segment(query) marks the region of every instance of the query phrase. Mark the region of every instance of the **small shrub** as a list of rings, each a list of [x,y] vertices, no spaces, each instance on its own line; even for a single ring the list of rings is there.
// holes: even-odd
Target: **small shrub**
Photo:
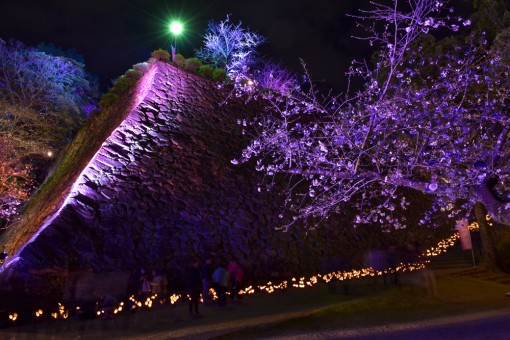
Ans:
[[[184,68],[185,60],[186,60],[184,56],[180,54],[176,54],[175,56],[174,54],[174,59],[173,61],[176,66],[180,68]]]
[[[120,95],[127,91],[130,88],[136,84],[138,80],[142,77],[143,74],[139,71],[138,71],[131,69],[127,71],[120,77],[115,81],[110,92]]]
[[[226,80],[226,70],[221,68],[217,68],[219,69],[215,69],[212,76],[213,79],[218,81],[222,81]]]
[[[153,51],[151,55],[153,59],[164,61],[168,61],[170,60],[170,56],[169,52],[163,49],[160,49]]]
[[[99,102],[99,106],[101,109],[105,109],[109,107],[117,100],[119,96],[116,94],[111,92],[107,92],[109,93],[104,94],[100,100]]]
[[[197,73],[202,64],[200,60],[196,58],[188,58],[187,60],[186,58],[184,65],[184,69],[189,72],[196,73]]]
[[[138,72],[142,75],[146,72],[148,68],[148,64],[145,62],[141,62],[143,63],[138,63],[133,65],[132,69]]]
[[[110,91],[111,92],[115,94],[120,95],[127,91],[136,81],[138,79],[129,78],[131,77],[121,76],[115,82],[112,87]]]
[[[144,73],[138,70],[130,69],[124,73],[124,76],[128,78],[133,80],[137,80],[141,78],[143,74]]]
[[[214,68],[212,66],[208,65],[203,65],[198,69],[198,73],[200,76],[212,79],[213,77]]]
[[[99,103],[100,108],[104,109],[112,105],[118,98],[121,95],[127,91],[137,83],[139,79],[143,76],[143,70],[142,72],[139,67],[138,69],[130,69],[126,71],[123,75],[116,79],[112,87],[109,92],[104,95],[101,99]]]

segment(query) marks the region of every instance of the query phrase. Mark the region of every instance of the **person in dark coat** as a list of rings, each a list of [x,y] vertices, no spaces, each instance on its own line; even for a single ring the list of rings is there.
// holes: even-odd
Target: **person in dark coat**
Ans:
[[[192,264],[189,270],[188,275],[188,292],[190,300],[189,301],[189,310],[190,316],[195,317],[199,317],[201,316],[198,310],[198,306],[202,284],[200,269],[200,261],[195,260]]]
[[[208,257],[202,267],[202,296],[204,304],[208,304],[212,303],[212,299],[209,293],[209,289],[213,287],[212,282],[213,267],[212,266],[213,261],[211,257]]]

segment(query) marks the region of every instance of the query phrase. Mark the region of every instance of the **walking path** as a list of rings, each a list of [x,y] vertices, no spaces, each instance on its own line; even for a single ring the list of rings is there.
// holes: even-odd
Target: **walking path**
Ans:
[[[124,316],[111,320],[87,320],[83,321],[73,320],[65,322],[34,326],[30,326],[0,331],[0,339],[94,339],[106,338],[111,339],[131,339],[135,340],[148,339],[152,340],[175,339],[210,339],[224,336],[229,339],[244,338],[231,333],[248,328],[267,326],[271,324],[304,316],[314,311],[312,309],[262,316],[235,318],[236,310],[250,305],[243,305],[227,310],[219,310],[214,307],[206,309],[204,319],[180,318],[186,310],[186,306],[163,308],[157,311],[145,312]],[[471,322],[487,319],[504,317],[507,321],[510,317],[510,309],[433,319],[407,323],[397,323],[380,326],[310,332],[306,333],[291,333],[281,336],[271,337],[271,339],[330,339],[364,337],[368,337],[403,331],[430,329],[447,325],[451,326],[458,323]],[[233,318],[226,322],[225,318]]]
[[[477,334],[471,332],[470,337],[459,337],[460,330],[465,327],[464,323],[482,323],[486,320],[497,320],[499,329],[497,330],[498,334],[503,330],[506,339],[510,338],[510,330],[508,330],[508,321],[510,318],[510,310],[505,310],[493,311],[433,319],[407,323],[397,323],[380,326],[315,332],[311,333],[289,334],[284,336],[272,337],[271,339],[279,340],[337,339],[345,338],[368,339],[419,339],[416,334],[423,337],[423,339],[430,339],[441,338],[442,340],[455,339],[484,339],[491,338],[485,329],[480,329],[485,333]],[[450,329],[458,330],[449,334],[443,334],[439,337],[435,337],[430,333],[436,333],[446,326]],[[398,335],[402,332],[402,336]]]

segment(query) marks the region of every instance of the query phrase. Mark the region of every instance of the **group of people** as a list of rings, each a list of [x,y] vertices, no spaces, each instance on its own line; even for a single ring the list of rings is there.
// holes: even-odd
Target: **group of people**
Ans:
[[[215,304],[219,307],[225,307],[227,303],[227,292],[229,292],[230,301],[235,302],[241,299],[239,295],[240,288],[244,278],[244,271],[242,266],[235,260],[230,260],[228,263],[223,261],[215,261],[212,257],[208,257],[203,263],[198,259],[193,261],[190,266],[187,273],[187,292],[189,299],[189,312],[191,317],[201,317],[198,308],[201,295],[203,300],[204,305],[211,305]],[[148,297],[154,294],[168,294],[168,281],[166,276],[154,270],[149,274],[145,269],[141,269],[138,281],[138,296],[142,298]],[[216,294],[217,301],[214,301],[212,288]]]
[[[140,286],[139,291],[139,295],[148,296],[154,294],[161,294],[165,295],[167,292],[167,286],[168,284],[166,276],[162,274],[155,270],[152,270],[152,274],[150,275],[142,268],[140,272],[139,284]]]
[[[189,307],[190,316],[200,317],[198,306],[201,293],[204,305],[210,305],[214,303],[211,291],[211,287],[216,292],[217,298],[217,306],[222,307],[226,307],[227,297],[227,292],[230,291],[230,298],[232,302],[238,301],[240,298],[239,294],[240,288],[244,278],[244,271],[241,265],[235,260],[231,260],[227,265],[221,262],[215,263],[212,257],[208,257],[202,265],[199,260],[195,260],[190,267],[188,279],[188,293],[190,298]]]
[[[420,246],[418,242],[407,242],[404,246],[399,248],[394,245],[389,246],[387,250],[381,250],[369,251],[365,257],[365,264],[377,271],[385,271],[389,269],[392,270],[383,276],[384,284],[386,284],[387,275],[390,283],[399,286],[402,284],[400,275],[397,269],[400,265],[411,266],[424,263],[424,258]],[[425,267],[418,271],[407,271],[405,277],[406,284],[412,285],[423,286],[428,294],[432,296],[437,295],[437,289],[433,272],[429,268]]]

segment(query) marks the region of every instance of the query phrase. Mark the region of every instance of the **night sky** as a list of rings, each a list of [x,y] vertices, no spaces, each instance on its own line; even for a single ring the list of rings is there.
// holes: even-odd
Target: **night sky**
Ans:
[[[344,74],[353,58],[370,58],[371,51],[365,42],[350,38],[355,32],[355,21],[345,14],[356,14],[358,9],[368,6],[369,0],[346,1],[342,0],[194,0],[96,0],[80,1],[58,0],[17,0],[0,2],[0,37],[4,39],[13,38],[33,47],[41,42],[51,43],[64,49],[73,48],[84,55],[87,69],[101,78],[103,85],[107,85],[134,64],[148,59],[152,51],[159,48],[169,49],[171,38],[167,28],[171,18],[180,18],[185,24],[186,33],[177,42],[177,52],[189,58],[200,45],[202,36],[209,20],[224,20],[229,13],[234,22],[242,21],[244,25],[268,38],[269,42],[261,50],[264,55],[296,72],[300,72],[299,57],[304,59],[314,80],[322,84],[321,88],[333,88],[336,92],[345,89],[346,80]]]

